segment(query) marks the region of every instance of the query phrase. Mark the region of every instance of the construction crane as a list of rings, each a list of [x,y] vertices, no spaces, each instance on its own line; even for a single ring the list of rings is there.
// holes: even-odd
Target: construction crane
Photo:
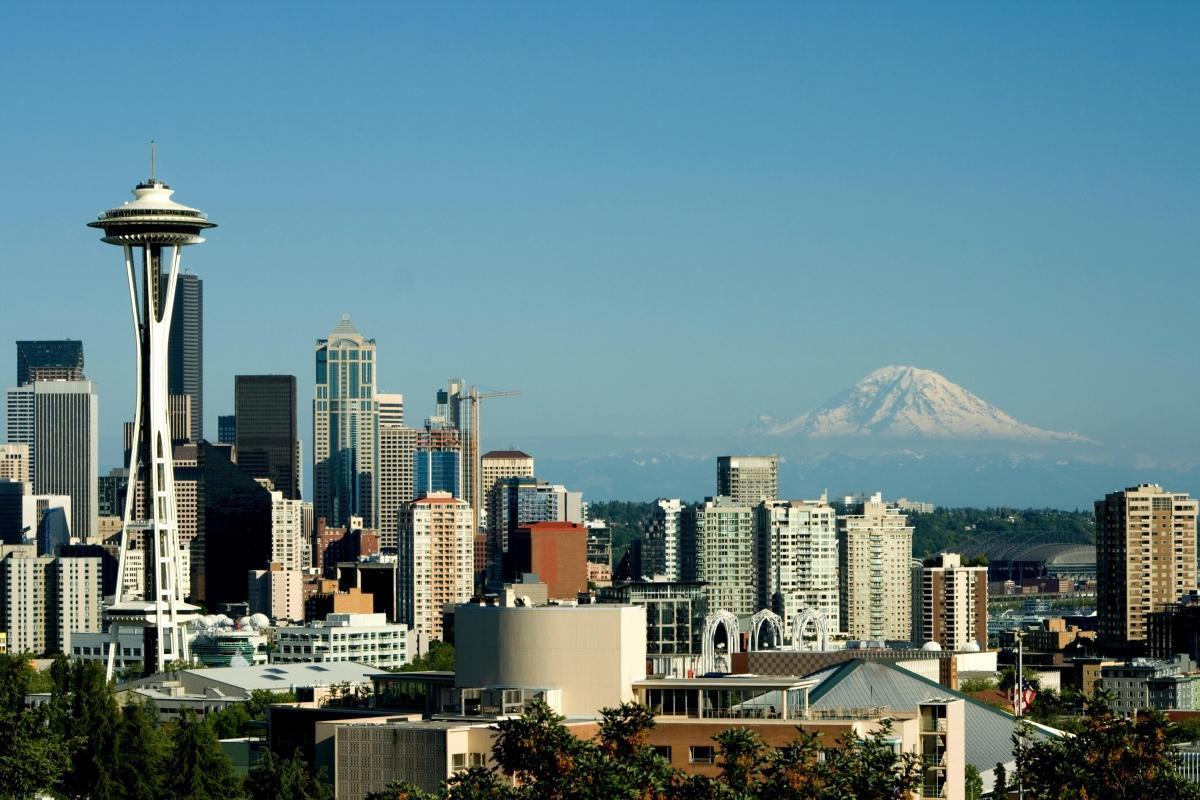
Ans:
[[[481,440],[481,417],[480,400],[523,395],[521,390],[497,391],[480,391],[480,387],[472,386],[465,398],[470,404],[470,429],[466,447],[469,452],[465,454],[464,462],[470,465],[471,473],[470,477],[471,495],[470,503],[474,516],[476,528],[479,527],[482,487],[481,464],[479,448]]]

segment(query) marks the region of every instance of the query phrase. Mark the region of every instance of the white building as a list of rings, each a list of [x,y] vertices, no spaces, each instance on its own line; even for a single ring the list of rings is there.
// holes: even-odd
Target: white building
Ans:
[[[738,505],[730,497],[708,498],[702,507],[684,509],[682,516],[682,577],[684,581],[705,581],[710,611],[725,610],[739,617],[753,615],[758,609],[755,528],[755,509],[749,505]]]
[[[336,613],[327,615],[325,622],[310,622],[303,626],[279,628],[276,633],[277,649],[271,661],[278,664],[313,662],[359,662],[381,668],[392,668],[401,666],[410,660],[409,636],[410,630],[406,626],[387,623],[385,613],[362,614]]]
[[[398,598],[398,621],[429,639],[442,640],[442,610],[445,605],[469,601],[474,591],[474,545],[475,525],[470,505],[446,492],[434,492],[402,506],[400,513],[397,586]]]
[[[911,614],[912,602],[912,529],[902,511],[885,503],[879,492],[863,503],[850,506],[848,514],[839,518],[839,568],[841,619],[843,628],[850,638],[862,640],[909,640],[912,632]]]
[[[825,615],[828,632],[840,631],[837,530],[836,512],[823,497],[818,500],[778,500],[765,502],[756,508],[758,543],[758,606],[775,611],[783,620],[785,637],[790,637],[797,617],[807,609],[814,609]]]
[[[653,509],[653,517],[643,545],[642,557],[644,574],[652,576],[660,576],[667,581],[679,581],[681,576],[680,559],[680,529],[683,504],[680,499],[659,499]]]

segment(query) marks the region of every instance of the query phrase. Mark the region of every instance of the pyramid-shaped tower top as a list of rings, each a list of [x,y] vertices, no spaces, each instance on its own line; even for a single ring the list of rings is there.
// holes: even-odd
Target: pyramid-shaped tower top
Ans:
[[[354,326],[348,313],[343,313],[340,321],[336,327],[332,330],[332,335],[344,335],[361,336],[360,331]]]

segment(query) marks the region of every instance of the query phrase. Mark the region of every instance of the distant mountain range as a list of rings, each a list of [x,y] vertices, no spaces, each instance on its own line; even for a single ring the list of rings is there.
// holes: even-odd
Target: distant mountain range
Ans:
[[[628,436],[528,437],[521,446],[537,458],[537,475],[581,489],[585,498],[644,500],[670,496],[696,501],[715,492],[716,456],[724,454],[776,454],[781,457],[780,490],[782,497],[815,497],[827,488],[832,495],[881,490],[889,498],[905,497],[942,505],[1086,508],[1107,492],[1143,482],[1157,482],[1177,491],[1200,491],[1200,462],[1187,448],[1166,454],[1158,448],[1103,444],[1079,433],[1048,430],[1021,421],[933,371],[909,366],[888,366],[877,370],[816,409],[786,420],[763,416],[741,431],[693,436]]]
[[[771,436],[802,436],[815,439],[842,437],[995,440],[1038,442],[1088,442],[1086,438],[1076,433],[1051,431],[1023,423],[936,372],[909,366],[888,366],[874,371],[849,389],[837,395],[817,409],[787,420],[777,420],[768,416],[761,416],[751,431]]]

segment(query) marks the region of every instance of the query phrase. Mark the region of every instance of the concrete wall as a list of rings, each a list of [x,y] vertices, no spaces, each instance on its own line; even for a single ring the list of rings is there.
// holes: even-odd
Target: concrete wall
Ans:
[[[456,608],[456,686],[560,687],[561,691],[561,713],[567,716],[588,716],[633,699],[632,682],[646,676],[646,654],[645,611],[643,607],[604,604],[579,606],[515,607],[463,605]]]

